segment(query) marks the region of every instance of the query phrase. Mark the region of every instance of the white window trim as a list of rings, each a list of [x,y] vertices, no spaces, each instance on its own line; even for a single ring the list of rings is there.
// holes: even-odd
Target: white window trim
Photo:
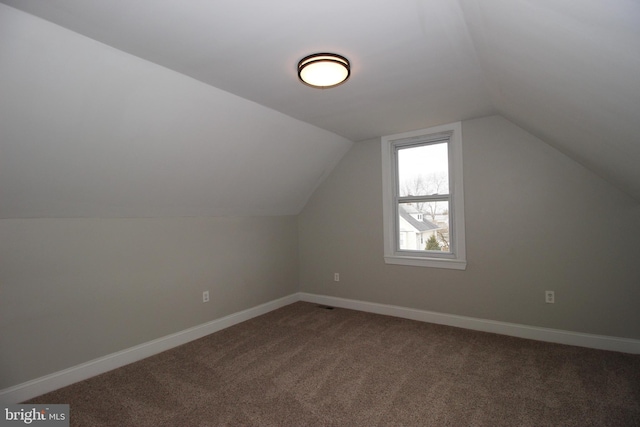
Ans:
[[[383,213],[384,235],[384,259],[387,264],[391,264],[465,270],[467,265],[465,239],[464,202],[462,156],[462,140],[461,122],[443,125],[415,131],[381,137],[382,159]],[[449,142],[449,172],[451,176],[452,185],[450,191],[452,203],[450,210],[452,214],[450,218],[452,231],[453,252],[445,258],[427,253],[420,256],[409,256],[399,253],[396,249],[395,223],[396,207],[393,200],[393,191],[394,179],[393,175],[394,149],[394,142],[410,138],[427,137],[431,135],[444,132],[452,132]]]

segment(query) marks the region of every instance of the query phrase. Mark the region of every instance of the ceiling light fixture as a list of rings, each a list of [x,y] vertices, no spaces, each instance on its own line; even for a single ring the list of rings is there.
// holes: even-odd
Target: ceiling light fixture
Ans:
[[[350,77],[350,63],[345,57],[331,53],[317,53],[308,56],[299,61],[298,66],[298,75],[300,80],[305,84],[310,86],[324,89],[334,87],[343,83]]]

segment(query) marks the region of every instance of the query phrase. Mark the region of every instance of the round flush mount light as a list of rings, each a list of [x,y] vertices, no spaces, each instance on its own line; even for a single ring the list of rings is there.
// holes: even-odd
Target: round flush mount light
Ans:
[[[298,75],[300,80],[307,85],[318,88],[331,88],[343,83],[350,77],[350,62],[343,56],[331,53],[317,53],[308,56],[299,61],[298,66]]]

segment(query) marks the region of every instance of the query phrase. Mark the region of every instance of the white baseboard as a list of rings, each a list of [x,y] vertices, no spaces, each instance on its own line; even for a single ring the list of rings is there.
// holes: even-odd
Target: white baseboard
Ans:
[[[147,342],[58,372],[23,383],[0,391],[0,404],[11,404],[18,403],[109,371],[151,356],[197,339],[290,304],[300,300],[298,294],[294,294],[263,304],[192,328]]]
[[[535,340],[605,350],[636,354],[640,354],[640,340],[589,334],[560,330],[516,324],[482,319],[407,308],[402,307],[307,293],[299,293],[300,300],[325,305],[356,310],[438,324]]]
[[[112,354],[5,389],[0,390],[0,404],[14,404],[98,375],[181,345],[298,301],[303,301],[426,322],[542,341],[636,354],[640,354],[640,340],[596,335],[522,325],[447,314],[376,303],[305,293],[296,293],[237,313]]]

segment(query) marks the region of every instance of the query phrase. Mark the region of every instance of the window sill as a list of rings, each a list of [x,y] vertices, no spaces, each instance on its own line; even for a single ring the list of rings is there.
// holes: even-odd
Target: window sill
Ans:
[[[466,270],[467,262],[463,260],[451,259],[441,259],[417,257],[397,256],[385,256],[384,258],[386,264],[404,265],[411,266],[425,267],[449,269]]]

